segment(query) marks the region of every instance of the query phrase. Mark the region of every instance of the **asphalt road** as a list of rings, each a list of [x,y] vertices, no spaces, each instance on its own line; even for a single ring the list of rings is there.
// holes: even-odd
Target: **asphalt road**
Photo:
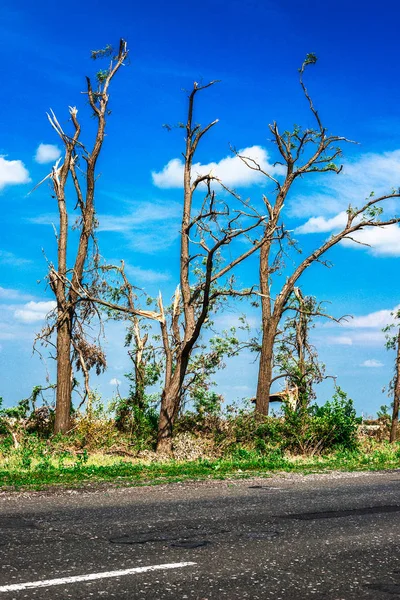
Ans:
[[[400,598],[400,470],[385,473],[367,474],[292,476],[248,480],[175,484],[153,487],[48,493],[0,493],[0,600],[39,598],[43,600],[104,598],[157,599],[301,599],[306,598],[340,600]],[[167,566],[152,571],[147,567]],[[88,575],[101,578],[87,580]],[[68,580],[81,576],[83,580]]]

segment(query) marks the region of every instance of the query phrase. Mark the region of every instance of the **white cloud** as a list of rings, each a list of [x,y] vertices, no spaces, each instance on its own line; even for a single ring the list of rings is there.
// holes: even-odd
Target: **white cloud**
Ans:
[[[121,381],[116,378],[112,378],[109,382],[109,384],[115,386],[119,386],[121,383]]]
[[[238,328],[243,327],[243,323],[241,319],[242,315],[237,313],[224,313],[213,318],[213,322],[218,329],[229,329],[233,327]],[[251,328],[255,329],[260,326],[260,321],[258,317],[254,315],[246,314],[245,317],[246,322],[249,326]]]
[[[385,336],[383,332],[378,330],[379,331],[373,331],[362,331],[356,332],[351,334],[353,345],[366,346],[378,346],[383,347],[385,342]]]
[[[370,368],[379,368],[384,366],[384,364],[378,360],[374,359],[367,359],[369,360],[365,360],[360,366]]]
[[[233,154],[222,159],[218,162],[213,162],[206,164],[197,163],[193,164],[192,171],[193,177],[210,173],[219,178],[226,186],[248,186],[264,182],[266,177],[259,172],[248,168],[241,159]],[[183,188],[183,170],[184,164],[181,158],[176,158],[169,161],[160,172],[152,171],[152,177],[154,185],[160,188]],[[241,155],[255,160],[263,170],[274,176],[284,173],[285,169],[280,165],[275,166],[269,162],[269,156],[266,150],[260,146],[253,146],[238,151]]]
[[[243,392],[247,392],[252,391],[252,387],[251,389],[250,386],[246,385],[234,385],[230,388],[234,391]]]
[[[3,341],[15,339],[16,336],[14,332],[5,329],[7,328],[1,323],[0,324],[0,340],[5,340]]]
[[[9,288],[6,288],[0,287],[0,300],[28,300],[33,297],[32,296],[25,294],[23,294],[17,290]]]
[[[399,312],[400,304],[392,309],[385,309],[358,316],[351,318],[339,325],[331,322],[321,325],[320,330],[317,334],[318,342],[322,344],[351,346],[374,347],[380,346],[383,349],[385,342],[385,333],[381,330],[385,327],[394,323],[395,321],[393,314]],[[334,335],[321,335],[321,330],[336,330]]]
[[[383,227],[367,227],[351,234],[352,239],[346,239],[342,240],[341,244],[358,249],[368,249],[370,253],[376,256],[390,256],[395,257],[400,256],[400,227],[397,223],[392,225]],[[308,234],[315,233],[338,232],[344,228],[347,220],[347,213],[343,211],[331,218],[326,218],[322,216],[311,218],[302,225],[295,229],[295,234]],[[355,243],[353,240],[360,242],[360,244]]]
[[[27,222],[39,225],[52,225],[59,222],[59,215],[56,214],[58,213],[43,213],[43,214],[32,217],[26,218]]]
[[[180,226],[181,204],[174,201],[156,201],[150,202],[133,203],[125,214],[120,216],[99,214],[99,232],[121,232],[127,236],[127,241],[131,249],[146,254],[153,254],[166,249],[176,240],[179,235]]]
[[[120,233],[126,235],[126,241],[130,248],[144,254],[153,254],[166,249],[179,237],[180,226],[181,204],[175,201],[161,201],[157,200],[153,202],[129,202],[124,214],[118,215],[102,214],[98,215],[99,226],[97,232]],[[45,213],[26,219],[31,223],[39,225],[49,225],[58,223],[58,215],[54,213]]]
[[[378,346],[383,347],[385,342],[385,337],[383,332],[378,330],[367,330],[365,331],[350,331],[343,334],[328,336],[317,335],[316,340],[321,344],[349,346],[373,347]]]
[[[352,234],[353,238],[358,241],[369,246],[369,252],[376,256],[396,257],[400,256],[400,227],[397,223],[386,227],[370,227]],[[344,240],[342,243],[346,245],[350,245],[355,248],[360,249],[365,249],[365,246],[356,244],[350,240]]]
[[[98,214],[99,225],[97,232],[120,233],[125,235],[130,248],[145,254],[153,254],[166,249],[179,237],[180,224],[181,204],[174,201],[156,201],[150,202],[130,203],[129,207],[123,215]],[[59,218],[56,213],[44,213],[26,220],[37,225],[48,225],[57,224]]]
[[[35,156],[35,161],[40,164],[44,164],[56,161],[61,155],[61,150],[55,145],[49,144],[45,144],[41,143],[38,147]]]
[[[147,226],[153,223],[162,223],[176,219],[180,216],[181,210],[181,204],[173,201],[167,202],[156,201],[152,202],[147,202],[133,203],[129,211],[121,215],[112,215],[102,214],[98,215],[99,226],[97,231],[118,232],[129,232],[136,229],[142,229],[143,226]],[[43,215],[49,219],[50,215]]]
[[[170,275],[167,273],[156,271],[149,269],[143,269],[140,267],[131,266],[127,266],[126,269],[127,272],[131,277],[134,283],[135,280],[151,283],[166,281],[170,280]]]
[[[386,309],[351,318],[339,325],[329,322],[321,326],[321,329],[337,329],[337,335],[321,336],[320,332],[317,336],[320,343],[335,345],[341,345],[371,347],[379,346],[383,347],[385,343],[385,333],[381,330],[385,327],[394,323],[395,319],[393,315],[397,313],[400,308],[400,304],[392,309]]]
[[[331,218],[326,218],[322,216],[310,218],[307,222],[295,229],[295,234],[303,234],[316,233],[331,232],[337,230],[341,230],[346,224],[348,216],[346,212],[342,210],[342,212],[335,216]]]
[[[352,337],[348,336],[330,336],[327,340],[329,344],[338,345],[347,345],[351,346],[353,343]]]
[[[399,311],[400,306],[397,306],[392,309],[385,309],[378,311],[373,312],[363,316],[359,316],[349,320],[344,327],[353,329],[356,328],[368,328],[381,329],[387,325],[394,323],[394,318],[392,313]]]
[[[0,315],[0,340],[5,341],[26,340],[30,342],[32,341],[33,336],[31,331],[26,331],[26,328],[22,326],[18,326],[16,322],[11,319],[9,314],[2,310]],[[7,319],[9,320],[2,321],[1,319]]]
[[[2,190],[5,186],[10,185],[29,183],[31,180],[29,176],[29,173],[25,166],[23,162],[19,160],[14,160],[8,161],[4,156],[0,156],[0,190]]]
[[[6,265],[10,265],[14,267],[22,266],[25,265],[29,264],[33,262],[32,260],[23,258],[17,257],[14,253],[2,250],[0,250],[0,264]]]
[[[331,215],[346,210],[349,204],[360,206],[363,201],[373,191],[376,197],[391,192],[392,188],[398,188],[400,184],[400,149],[395,151],[382,153],[367,153],[351,160],[344,161],[342,172],[338,175],[330,174],[317,175],[311,178],[305,178],[304,183],[306,191],[299,195],[294,196],[290,201],[290,211],[293,216],[302,217],[310,216],[314,217],[317,211],[320,215]],[[388,210],[393,210],[395,203],[386,203]]]
[[[51,301],[40,301],[38,302],[32,301],[25,304],[22,308],[15,310],[14,317],[18,320],[27,323],[31,323],[40,321],[44,320],[47,314],[55,308],[57,302]]]

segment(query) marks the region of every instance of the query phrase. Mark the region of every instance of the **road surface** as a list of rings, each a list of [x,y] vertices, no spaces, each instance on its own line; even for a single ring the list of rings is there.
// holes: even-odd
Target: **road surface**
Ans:
[[[269,599],[326,599],[335,600],[400,598],[400,470],[382,473],[314,475],[308,476],[291,475],[262,479],[202,482],[135,488],[48,492],[0,493],[0,600],[38,598],[42,600],[108,598],[160,600]]]

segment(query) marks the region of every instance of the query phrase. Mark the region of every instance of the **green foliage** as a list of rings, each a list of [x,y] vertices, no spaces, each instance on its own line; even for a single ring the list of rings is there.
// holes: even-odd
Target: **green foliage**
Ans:
[[[158,409],[151,403],[152,397],[146,395],[146,405],[141,407],[133,403],[131,398],[119,398],[116,403],[116,417],[115,422],[118,429],[128,434],[130,438],[132,446],[137,450],[150,449],[154,449],[157,440],[158,420]]]
[[[378,217],[383,214],[383,208],[380,206],[376,205],[372,205],[367,208],[363,213],[363,220],[374,220]]]
[[[34,386],[30,396],[19,401],[16,406],[6,408],[2,408],[2,398],[0,398],[0,434],[10,430],[6,420],[15,420],[18,422],[25,421],[26,429],[31,432],[37,432],[42,435],[49,436],[52,431],[54,422],[54,411],[53,407],[48,405],[44,396],[44,392],[56,387],[52,384],[44,387],[40,385]],[[42,406],[37,407],[37,402],[40,397],[43,402]]]
[[[284,322],[275,344],[275,354],[274,359],[276,371],[280,377],[284,376],[289,388],[298,390],[298,404],[302,407],[306,407],[315,398],[314,385],[320,383],[325,377],[325,365],[319,361],[316,349],[309,341],[310,332],[315,326],[315,320],[318,315],[324,314],[323,308],[312,295],[303,297],[300,291],[297,287],[288,300],[287,307],[289,315]]]
[[[317,56],[315,53],[308,53],[306,56],[303,64],[305,65],[314,64],[318,61]]]
[[[398,344],[400,344],[400,310],[391,313],[394,322],[384,327],[382,331],[385,333],[386,344],[386,349],[390,351],[398,351]],[[387,387],[388,396],[392,396],[395,390],[398,375],[398,371],[397,358],[394,362],[393,376]],[[392,332],[396,329],[395,333]]]
[[[332,399],[320,407],[316,404],[299,410],[294,410],[288,405],[283,406],[285,416],[281,433],[284,448],[296,453],[314,455],[340,448],[351,450],[357,448],[357,430],[361,419],[356,417],[356,412],[351,399],[338,387]]]
[[[113,55],[114,50],[112,46],[113,45],[108,44],[102,49],[91,51],[91,58],[94,60],[110,57]]]
[[[377,416],[379,419],[383,419],[387,420],[391,419],[390,408],[388,405],[381,405],[380,409],[377,412]],[[392,404],[392,409],[393,407],[393,402]]]
[[[8,433],[8,430],[6,422],[4,420],[4,409],[2,409],[3,403],[3,399],[4,398],[0,397],[0,435],[4,434],[3,435]]]
[[[304,406],[294,410],[288,404],[284,404],[284,418],[265,417],[246,410],[240,410],[228,419],[227,426],[220,435],[218,441],[220,445],[232,451],[236,448],[251,448],[261,455],[273,451],[281,452],[288,451],[294,454],[313,455],[327,453],[339,448],[353,450],[357,448],[357,436],[358,426],[361,421],[356,415],[352,400],[338,387],[332,399],[323,405]]]
[[[341,388],[338,386],[332,400],[327,402],[323,406],[314,405],[310,408],[310,412],[316,423],[317,427],[321,427],[321,434],[326,436],[325,447],[328,443],[330,449],[341,447],[352,450],[357,447],[357,431],[362,419],[356,416],[356,411],[354,407],[353,402]]]
[[[201,387],[197,387],[193,392],[192,395],[194,407],[198,415],[205,416],[219,416],[221,413],[221,406],[223,401],[223,397],[215,392],[210,390],[205,389]]]
[[[224,330],[221,334],[214,335],[208,342],[208,344],[199,344],[196,351],[192,356],[187,370],[186,379],[184,386],[184,394],[187,399],[192,401],[195,409],[199,416],[204,415],[211,415],[215,416],[220,414],[223,400],[223,397],[211,389],[215,384],[211,377],[225,367],[225,361],[227,357],[236,356],[239,350],[240,344],[236,328],[233,327],[228,330]],[[243,328],[247,327],[243,324]]]
[[[101,84],[104,83],[109,75],[109,70],[99,70],[96,74],[96,79],[100,85]]]

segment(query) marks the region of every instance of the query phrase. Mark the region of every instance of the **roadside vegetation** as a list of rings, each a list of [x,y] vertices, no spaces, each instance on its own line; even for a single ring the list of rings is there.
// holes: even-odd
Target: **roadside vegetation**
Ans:
[[[313,404],[301,411],[292,409],[288,404],[283,404],[282,414],[275,416],[255,415],[252,404],[239,408],[231,405],[222,412],[219,399],[181,414],[177,421],[174,442],[174,458],[156,453],[157,437],[157,413],[150,405],[139,414],[139,410],[131,411],[125,431],[119,431],[116,415],[117,402],[106,410],[98,399],[93,399],[90,412],[73,414],[71,431],[65,435],[53,433],[54,421],[54,410],[47,406],[32,409],[26,401],[15,408],[2,410],[0,422],[0,486],[4,489],[41,489],[48,486],[74,486],[111,482],[115,485],[138,485],[197,479],[241,478],[256,475],[268,477],[271,473],[282,472],[310,473],[337,470],[373,470],[400,467],[400,443],[389,444],[390,417],[384,412],[371,428],[357,417],[352,402],[340,388],[331,400],[321,407]]]

